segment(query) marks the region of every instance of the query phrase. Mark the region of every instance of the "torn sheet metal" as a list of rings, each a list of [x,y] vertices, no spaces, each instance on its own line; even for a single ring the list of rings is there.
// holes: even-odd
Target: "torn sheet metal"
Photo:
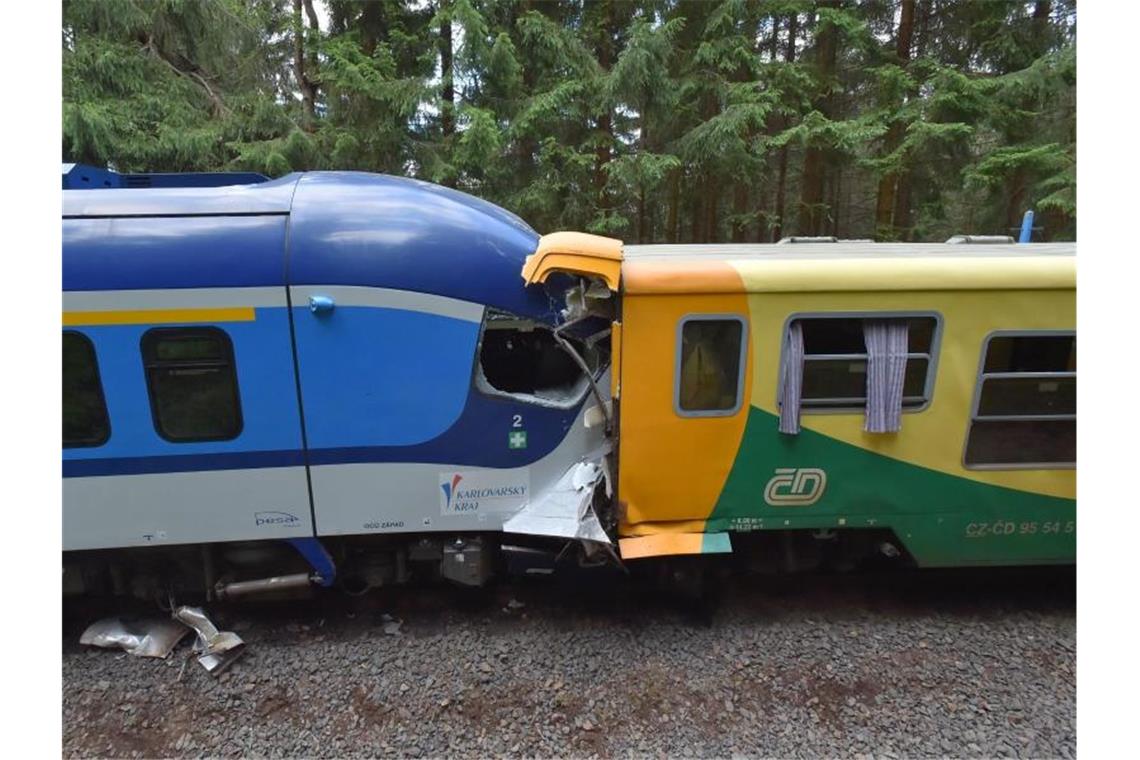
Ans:
[[[173,617],[193,629],[198,634],[193,648],[200,653],[197,658],[199,663],[212,675],[216,676],[231,665],[244,651],[244,642],[237,634],[226,631],[220,631],[209,619],[201,608],[182,606],[174,610]]]
[[[612,544],[592,506],[595,489],[603,482],[608,496],[612,492],[606,458],[608,448],[570,467],[554,486],[531,501],[503,524],[503,531],[512,533],[558,537]]]
[[[89,626],[80,636],[80,644],[105,648],[119,648],[135,656],[165,658],[172,652],[175,647],[190,631],[179,621],[167,619],[147,619],[127,621],[117,617],[100,619]]]

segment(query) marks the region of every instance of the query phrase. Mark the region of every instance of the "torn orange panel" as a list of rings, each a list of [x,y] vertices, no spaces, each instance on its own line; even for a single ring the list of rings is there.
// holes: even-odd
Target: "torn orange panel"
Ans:
[[[670,555],[685,555],[719,553],[732,553],[731,544],[728,533],[668,533],[619,539],[620,554],[623,560]]]
[[[561,231],[542,236],[534,253],[526,258],[522,272],[525,283],[529,284],[545,282],[551,273],[560,272],[601,278],[610,290],[617,291],[620,279],[622,258],[622,240],[577,232]]]

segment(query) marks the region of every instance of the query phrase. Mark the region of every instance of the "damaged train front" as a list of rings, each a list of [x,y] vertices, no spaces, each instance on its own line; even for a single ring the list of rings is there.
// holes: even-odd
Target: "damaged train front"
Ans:
[[[554,327],[542,331],[549,350],[556,350],[573,362],[586,388],[565,387],[564,398],[570,399],[582,392],[588,394],[577,422],[588,431],[589,450],[567,462],[559,479],[534,495],[502,525],[504,533],[567,540],[566,548],[577,545],[581,564],[621,566],[615,542],[618,519],[615,495],[617,457],[616,424],[620,351],[620,329],[618,292],[622,244],[619,240],[581,233],[558,232],[542,236],[534,253],[527,258],[521,274],[527,289],[543,289],[553,303],[562,303]],[[529,550],[503,542],[509,560],[527,556]],[[484,342],[497,340],[492,329],[485,330]],[[504,330],[512,327],[504,321]]]

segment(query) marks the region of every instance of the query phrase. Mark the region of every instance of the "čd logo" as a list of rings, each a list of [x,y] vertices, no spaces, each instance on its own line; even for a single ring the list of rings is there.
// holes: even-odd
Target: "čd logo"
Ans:
[[[764,499],[770,506],[808,506],[814,504],[822,497],[826,487],[827,478],[824,470],[816,468],[777,468],[774,475],[768,482],[764,491]]]

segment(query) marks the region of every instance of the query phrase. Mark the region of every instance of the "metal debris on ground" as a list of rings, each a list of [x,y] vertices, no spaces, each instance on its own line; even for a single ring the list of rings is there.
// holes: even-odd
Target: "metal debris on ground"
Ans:
[[[136,656],[166,658],[189,631],[186,627],[176,620],[162,619],[149,619],[127,620],[117,617],[100,619],[86,628],[80,638],[80,644],[105,648],[118,648]]]
[[[244,651],[244,642],[237,634],[226,631],[220,631],[209,619],[201,608],[185,606],[174,609],[173,617],[193,629],[198,634],[193,648],[198,653],[197,660],[209,673],[215,677],[230,666]]]
[[[384,634],[394,636],[399,634],[402,624],[402,620],[397,619],[386,613],[382,615],[382,627]]]

